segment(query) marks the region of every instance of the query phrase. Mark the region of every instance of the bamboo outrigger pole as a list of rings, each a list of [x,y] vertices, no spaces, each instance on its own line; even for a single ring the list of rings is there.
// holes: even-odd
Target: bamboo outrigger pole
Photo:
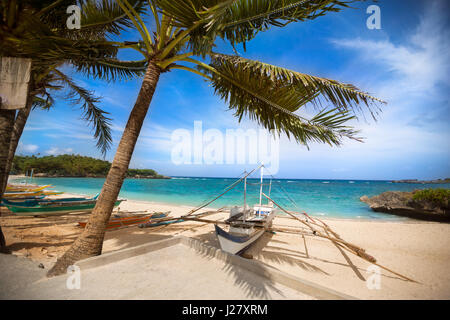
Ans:
[[[232,189],[239,183],[244,179],[245,179],[255,171],[259,169],[259,168],[263,166],[261,165],[251,171],[243,177],[238,180],[232,184],[222,193],[210,201],[203,205],[201,205],[201,206],[191,210],[187,215],[181,217],[191,216],[189,215],[191,215],[195,212],[205,207],[219,198]]]
[[[314,235],[324,238],[328,239],[348,251],[373,264],[402,278],[412,282],[418,282],[403,275],[389,269],[377,263],[375,258],[367,254],[364,249],[343,240],[335,233],[331,229],[330,227],[323,222],[324,226],[321,226],[316,223],[313,224],[323,228],[324,230],[328,230],[336,236],[334,238],[324,234],[313,227],[307,222],[300,219],[293,214],[286,210],[268,196],[262,193],[267,199],[271,201],[281,209],[281,210],[300,222],[308,226],[312,230]]]

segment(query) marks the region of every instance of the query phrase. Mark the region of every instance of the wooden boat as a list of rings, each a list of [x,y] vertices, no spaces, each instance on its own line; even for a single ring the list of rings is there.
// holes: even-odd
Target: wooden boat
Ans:
[[[91,198],[79,197],[60,198],[54,199],[44,199],[45,196],[40,196],[36,199],[32,198],[33,199],[19,199],[15,198],[11,199],[4,199],[3,198],[2,203],[6,205],[6,204],[19,206],[31,207],[44,203],[66,202],[83,201],[95,200],[98,198],[99,194],[95,195],[97,196]]]
[[[8,199],[21,198],[31,197],[42,196],[59,195],[64,193],[65,192],[55,191],[36,191],[34,192],[13,192],[5,193],[3,196],[4,199]]]
[[[24,216],[41,216],[58,215],[62,215],[66,214],[73,213],[91,212],[95,206],[97,199],[93,200],[62,202],[39,202],[39,204],[35,206],[22,206],[11,204],[4,204],[8,209],[17,215]],[[116,201],[114,206],[118,206],[125,199],[120,199]]]
[[[56,195],[63,194],[63,192],[55,191],[47,191],[44,189],[51,187],[51,185],[46,185],[44,186],[30,188],[26,187],[21,187],[21,186],[7,190],[3,195],[4,200],[5,199],[10,199],[21,198],[32,197],[43,196]]]
[[[26,185],[22,186],[18,185],[10,185],[8,186],[7,187],[5,193],[18,192],[32,192],[41,191],[47,188],[49,188],[52,186],[50,185],[41,186],[33,185]]]
[[[274,208],[269,206],[258,206],[251,209],[247,209],[244,217],[244,213],[231,216],[226,222],[230,225],[228,233],[217,225],[215,225],[215,231],[221,247],[225,251],[234,254],[238,254],[246,249],[264,234],[265,231],[270,227],[275,214]],[[263,211],[266,213],[261,213]]]
[[[11,201],[14,202],[18,202],[28,200],[36,200],[43,199],[47,196],[43,195],[37,195],[33,196],[20,196],[7,199],[3,198],[2,201],[5,200]]]
[[[42,192],[38,191],[34,192],[12,192],[4,193],[3,196],[4,199],[19,198],[27,197],[38,196],[43,195]]]
[[[139,224],[138,228],[151,228],[176,223],[184,222],[186,220],[180,219],[176,219],[174,220],[166,221],[154,222],[150,222]]]
[[[252,208],[248,208],[246,201],[246,177],[244,181],[244,207],[233,207],[230,211],[230,217],[226,222],[229,226],[229,230],[228,232],[221,228],[216,223],[215,227],[216,235],[223,250],[232,254],[238,254],[242,252],[246,249],[264,234],[265,231],[272,225],[272,221],[275,215],[275,210],[272,203],[270,202],[266,205],[262,205],[263,168],[261,165],[260,201],[258,205],[256,205]]]
[[[106,229],[110,230],[125,226],[132,225],[140,223],[147,223],[155,219],[159,219],[167,217],[167,216],[169,212],[162,212],[160,213],[154,213],[149,215],[139,216],[124,217],[116,218],[111,218],[107,225]],[[87,222],[78,222],[79,226],[83,227],[84,228],[86,226]]]
[[[55,195],[59,195],[64,193],[65,192],[57,191],[43,191],[41,192],[40,193],[40,194],[46,196]]]

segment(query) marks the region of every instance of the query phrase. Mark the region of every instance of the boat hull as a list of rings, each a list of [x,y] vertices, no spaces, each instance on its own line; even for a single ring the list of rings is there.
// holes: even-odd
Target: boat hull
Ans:
[[[90,201],[86,203],[74,205],[67,204],[66,206],[62,205],[50,205],[29,207],[25,207],[10,205],[6,205],[10,211],[17,215],[22,216],[39,216],[62,215],[72,213],[87,213],[92,211],[95,206],[96,201]],[[117,200],[114,206],[118,206],[123,200]]]
[[[113,218],[109,221],[106,227],[107,230],[112,229],[114,229],[126,226],[133,225],[140,223],[145,223],[151,221],[155,219],[159,219],[167,217],[168,213],[156,213],[158,214],[153,214],[140,217],[131,217]],[[84,228],[86,226],[87,222],[78,222],[79,226]]]
[[[217,225],[215,225],[216,234],[220,244],[222,250],[232,254],[236,254],[240,253],[254,243],[258,239],[262,236],[265,231],[263,227],[252,234],[248,236],[239,236],[233,235],[227,232],[222,229]]]
[[[2,202],[5,205],[10,205],[24,207],[33,207],[44,204],[59,203],[65,203],[85,201],[94,201],[98,198],[98,194],[94,197],[90,198],[78,197],[65,198],[45,199],[32,199],[20,200],[13,198],[15,199],[3,199]]]
[[[33,187],[7,187],[5,193],[6,194],[10,193],[25,192],[37,192],[42,191],[47,188],[51,187],[51,185],[47,185],[38,187],[37,186]]]

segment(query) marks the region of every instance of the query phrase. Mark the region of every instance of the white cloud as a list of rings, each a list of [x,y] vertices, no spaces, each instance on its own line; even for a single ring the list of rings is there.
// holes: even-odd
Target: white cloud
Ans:
[[[309,151],[284,137],[280,141],[281,164],[292,165],[301,160],[303,170],[298,172],[303,176],[307,176],[314,167],[318,173],[324,171],[323,177],[334,176],[341,178],[351,178],[354,172],[364,172],[365,177],[392,178],[397,174],[402,177],[409,166],[417,177],[424,174],[423,169],[425,163],[434,165],[450,159],[449,139],[450,132],[446,123],[449,119],[448,87],[450,83],[450,33],[445,21],[446,6],[443,1],[431,1],[416,27],[411,28],[411,34],[403,39],[386,39],[382,40],[362,39],[336,39],[332,42],[340,47],[355,50],[358,54],[351,62],[346,79],[369,89],[373,95],[388,101],[376,123],[352,122],[351,124],[362,131],[360,135],[366,138],[364,143],[346,140],[341,148],[331,148],[326,145],[312,144]],[[434,172],[442,172],[449,169],[442,168]],[[354,72],[356,64],[359,71]]]
[[[38,149],[39,148],[37,145],[31,144],[24,144],[20,142],[19,142],[16,153],[20,154],[21,153],[35,153]]]
[[[61,149],[57,147],[51,147],[50,149],[46,151],[46,154],[51,155],[55,155],[53,156],[64,154],[69,154],[73,152],[73,149],[71,148],[63,148]]]
[[[386,94],[388,99],[400,98],[406,94],[429,93],[439,84],[450,85],[450,58],[448,54],[450,50],[450,34],[445,21],[446,4],[442,1],[433,1],[426,9],[425,14],[421,17],[420,22],[415,31],[404,44],[396,44],[390,40],[379,41],[360,39],[338,39],[333,41],[336,45],[357,50],[365,61],[370,64],[382,66],[382,70],[391,72],[394,78],[392,81],[384,81],[377,94]]]

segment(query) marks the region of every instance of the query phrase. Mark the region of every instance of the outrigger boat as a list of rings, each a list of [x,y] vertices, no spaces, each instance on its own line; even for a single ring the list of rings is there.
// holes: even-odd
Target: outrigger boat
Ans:
[[[79,197],[57,198],[51,199],[44,199],[45,196],[40,196],[40,197],[36,199],[33,198],[29,199],[19,199],[15,198],[11,199],[4,199],[3,198],[2,203],[6,205],[11,205],[18,206],[31,207],[44,203],[66,202],[83,201],[95,200],[98,198],[99,194],[97,194],[97,195],[91,198]]]
[[[25,216],[41,216],[58,215],[62,215],[72,213],[76,213],[91,212],[95,206],[97,199],[85,199],[80,201],[70,201],[38,202],[38,204],[33,206],[23,206],[12,204],[5,204],[6,207],[16,215]],[[119,205],[125,199],[118,199],[115,203],[115,207]]]
[[[19,196],[11,198],[3,198],[2,201],[6,200],[10,201],[17,202],[28,200],[34,200],[43,199],[47,196],[43,195],[35,195],[33,196]]]
[[[8,193],[27,192],[35,192],[42,191],[47,188],[51,187],[51,185],[39,186],[41,187],[37,186],[33,185],[34,186],[21,186],[15,185],[13,186],[7,186],[5,193],[8,194]]]
[[[23,198],[32,197],[43,196],[56,195],[63,194],[63,192],[55,191],[46,191],[45,189],[49,187],[51,185],[45,185],[47,186],[42,186],[31,190],[13,191],[8,191],[3,194],[3,198],[6,199],[10,199]]]
[[[4,193],[3,196],[4,199],[18,198],[31,197],[43,195],[42,192],[38,191],[34,192],[12,192]]]
[[[241,253],[263,235],[265,231],[293,233],[304,236],[306,235],[329,240],[343,252],[343,250],[350,252],[370,263],[394,274],[408,281],[415,282],[415,281],[378,263],[376,259],[370,255],[362,248],[356,245],[346,241],[335,232],[328,224],[316,217],[314,219],[305,212],[301,212],[293,199],[291,199],[285,190],[281,188],[289,200],[298,210],[297,212],[289,211],[282,207],[278,202],[270,197],[272,183],[271,179],[268,195],[263,192],[263,165],[260,165],[224,189],[222,193],[210,200],[197,207],[192,209],[187,214],[177,217],[161,219],[157,222],[142,224],[138,227],[153,227],[162,226],[190,221],[214,224],[217,237],[220,243],[221,249],[232,254],[237,254]],[[221,212],[224,207],[215,211],[202,212],[194,215],[194,213],[206,207],[224,195],[238,185],[244,180],[244,206],[231,208],[229,218],[225,221],[203,219],[207,215]],[[259,203],[251,209],[246,205],[246,193],[247,177],[260,168],[261,171],[260,196]],[[275,216],[275,207],[281,210],[285,216],[297,221],[301,223],[302,228],[294,227],[285,228],[281,227],[273,227],[272,223]],[[217,226],[221,224],[229,225],[229,232]],[[265,205],[261,204],[263,195],[269,202]],[[185,230],[185,231],[199,227],[198,225]]]
[[[115,229],[118,228],[131,225],[142,223],[150,223],[157,220],[167,217],[170,211],[168,212],[163,212],[153,213],[149,215],[124,217],[114,218],[110,219],[106,227],[107,230]],[[88,222],[78,222],[79,226],[84,228]]]
[[[47,188],[53,188],[52,185],[38,186],[40,185],[8,185],[6,188],[6,193],[17,192],[32,192],[41,191]]]
[[[273,219],[275,215],[275,209],[272,202],[269,201],[267,205],[262,205],[263,170],[263,166],[261,166],[261,178],[259,203],[251,208],[248,207],[246,203],[246,188],[247,182],[245,177],[244,184],[244,206],[231,208],[229,218],[225,221],[229,226],[229,232],[226,231],[215,224],[215,231],[221,247],[223,250],[232,254],[238,254],[242,252],[262,236],[267,229],[271,227]]]

